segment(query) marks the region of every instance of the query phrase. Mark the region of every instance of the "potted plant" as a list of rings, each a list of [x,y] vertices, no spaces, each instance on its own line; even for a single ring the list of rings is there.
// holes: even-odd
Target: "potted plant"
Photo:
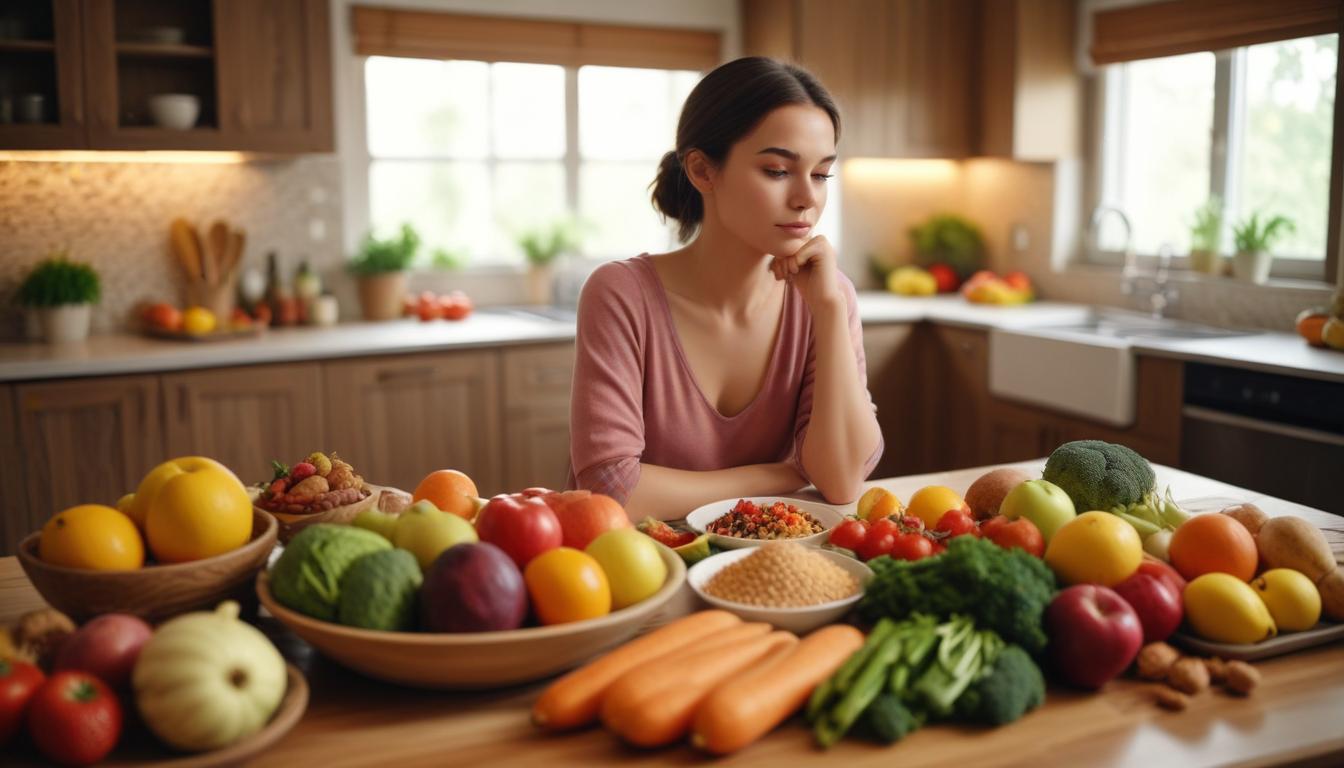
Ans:
[[[1221,233],[1223,222],[1223,209],[1221,200],[1214,196],[1196,210],[1191,228],[1191,246],[1190,257],[1192,269],[1206,274],[1219,275],[1223,273],[1223,262],[1220,250]]]
[[[952,268],[960,280],[964,280],[982,267],[984,260],[984,242],[980,229],[964,218],[953,214],[941,214],[933,216],[923,223],[909,230],[917,264],[927,267],[937,264],[945,264]]]
[[[410,223],[402,223],[399,235],[386,239],[378,239],[371,233],[366,234],[358,254],[348,263],[348,269],[357,279],[360,302],[364,319],[376,321],[397,319],[401,314],[403,301],[407,287],[407,270],[411,265],[422,240]]]
[[[1280,214],[1260,220],[1260,212],[1254,212],[1250,217],[1233,228],[1233,233],[1236,251],[1233,263],[1233,272],[1238,279],[1247,280],[1257,284],[1265,282],[1269,273],[1271,261],[1270,248],[1279,237],[1294,230],[1293,222]]]
[[[518,244],[523,251],[529,265],[527,280],[528,303],[544,305],[550,304],[552,296],[553,263],[560,255],[578,248],[579,240],[575,225],[571,221],[563,219],[550,224],[526,231],[519,237]]]
[[[88,337],[92,306],[100,297],[100,280],[95,270],[88,264],[70,261],[63,251],[41,262],[32,269],[18,289],[17,302],[36,315],[42,335],[49,344],[81,341]]]

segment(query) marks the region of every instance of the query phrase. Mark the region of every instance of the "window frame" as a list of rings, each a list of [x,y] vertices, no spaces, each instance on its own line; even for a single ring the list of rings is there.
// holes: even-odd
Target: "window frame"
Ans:
[[[1089,187],[1090,204],[1083,210],[1081,264],[1118,267],[1124,263],[1123,251],[1094,249],[1089,236],[1090,215],[1097,205],[1111,202],[1105,193],[1110,175],[1119,171],[1119,142],[1106,140],[1119,134],[1120,112],[1117,103],[1123,90],[1121,65],[1099,66],[1092,80],[1093,95],[1090,112],[1093,123],[1091,161],[1092,177]],[[1232,147],[1242,148],[1236,133],[1243,129],[1233,117],[1241,107],[1237,101],[1244,97],[1244,89],[1237,87],[1245,78],[1247,46],[1212,51],[1215,57],[1214,106],[1210,155],[1209,193],[1228,201],[1237,181],[1237,154]],[[1276,281],[1301,281],[1330,284],[1342,283],[1340,255],[1342,160],[1341,116],[1344,112],[1344,32],[1340,34],[1332,133],[1331,173],[1328,187],[1327,230],[1324,260],[1274,255],[1269,277]],[[1194,275],[1188,252],[1172,254],[1171,267]],[[1136,252],[1135,259],[1156,260],[1158,254]],[[1224,221],[1224,233],[1230,237],[1231,221]]]

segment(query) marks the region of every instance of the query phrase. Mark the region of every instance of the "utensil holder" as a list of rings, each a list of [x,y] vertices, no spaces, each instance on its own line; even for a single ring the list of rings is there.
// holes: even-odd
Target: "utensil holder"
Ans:
[[[233,279],[219,284],[209,284],[201,282],[187,283],[185,293],[185,306],[201,306],[211,311],[215,316],[218,323],[222,326],[229,322],[236,304],[236,296],[235,283]]]

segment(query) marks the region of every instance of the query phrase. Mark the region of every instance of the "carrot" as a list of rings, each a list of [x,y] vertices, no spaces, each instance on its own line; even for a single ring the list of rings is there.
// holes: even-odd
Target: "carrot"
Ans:
[[[736,616],[721,610],[705,610],[681,618],[624,645],[555,681],[542,694],[532,708],[532,719],[537,726],[554,731],[569,729],[587,725],[597,720],[603,694],[620,676],[658,657],[690,645],[698,640],[742,623]]]
[[[815,687],[827,679],[849,656],[864,644],[864,633],[848,625],[833,625],[815,631],[777,659],[719,684],[696,710],[691,733],[692,745],[715,754],[725,755],[746,747],[782,723],[805,703]]]
[[[629,743],[643,747],[661,746],[677,740],[687,733],[698,706],[718,684],[775,655],[787,652],[799,640],[789,632],[776,631],[766,635],[726,646],[718,645],[684,657],[682,663],[665,665],[663,675],[627,707],[609,697],[603,704],[603,722]]]

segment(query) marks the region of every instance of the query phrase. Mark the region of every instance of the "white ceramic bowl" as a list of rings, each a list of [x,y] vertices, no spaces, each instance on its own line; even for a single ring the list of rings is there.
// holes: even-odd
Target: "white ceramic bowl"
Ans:
[[[160,127],[178,130],[186,130],[195,126],[200,112],[200,100],[196,95],[167,93],[150,96],[148,100],[149,111],[156,125]]]
[[[756,552],[754,548],[722,552],[692,565],[687,574],[687,583],[698,596],[712,606],[731,612],[745,621],[767,622],[779,629],[801,634],[838,621],[847,614],[863,595],[862,588],[852,596],[844,599],[805,607],[769,608],[730,601],[707,594],[703,588],[714,575],[725,567]],[[872,578],[873,572],[865,563],[830,550],[818,549],[816,551],[858,578],[862,587]]]
[[[763,507],[780,501],[791,504],[800,510],[807,512],[823,526],[823,531],[806,537],[792,538],[787,540],[811,546],[820,546],[829,536],[830,530],[844,520],[843,514],[835,507],[815,502],[786,497],[741,497],[713,502],[702,506],[689,513],[686,518],[687,524],[698,533],[705,533],[709,525],[715,520],[731,511],[741,498]],[[765,540],[735,537],[710,533],[710,542],[722,549],[731,549],[760,546]]]

